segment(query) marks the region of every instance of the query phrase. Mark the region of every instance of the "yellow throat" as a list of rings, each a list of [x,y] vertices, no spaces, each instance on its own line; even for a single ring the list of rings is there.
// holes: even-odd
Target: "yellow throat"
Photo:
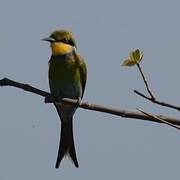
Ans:
[[[57,55],[63,55],[68,53],[72,51],[73,49],[74,48],[70,45],[66,44],[62,42],[52,42],[50,46],[52,51],[52,55],[56,56]]]

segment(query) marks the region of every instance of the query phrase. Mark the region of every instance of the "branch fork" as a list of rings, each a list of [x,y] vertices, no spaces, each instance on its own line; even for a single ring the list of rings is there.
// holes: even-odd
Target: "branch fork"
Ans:
[[[95,111],[102,112],[119,116],[125,118],[136,119],[150,121],[160,123],[165,123],[163,122],[158,120],[158,119],[151,116],[148,116],[142,113],[130,111],[128,110],[118,109],[111,107],[104,106],[102,105],[92,104],[88,102],[83,102],[77,105],[77,103],[78,101],[74,99],[62,98],[64,99],[53,97],[50,93],[39,89],[32,86],[8,79],[9,78],[5,78],[0,80],[0,86],[10,86],[18,88],[31,93],[36,94],[43,97],[47,100],[47,103],[61,102],[63,103],[76,105],[81,108]],[[155,116],[160,118],[167,122],[168,122],[174,125],[179,125],[180,127],[180,119],[170,117],[159,115],[155,115]]]

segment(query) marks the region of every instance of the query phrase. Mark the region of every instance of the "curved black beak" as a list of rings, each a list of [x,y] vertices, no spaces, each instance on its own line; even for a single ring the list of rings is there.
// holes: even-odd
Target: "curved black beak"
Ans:
[[[56,42],[54,41],[56,40],[50,37],[41,39],[43,41],[47,41],[53,43],[51,42]]]

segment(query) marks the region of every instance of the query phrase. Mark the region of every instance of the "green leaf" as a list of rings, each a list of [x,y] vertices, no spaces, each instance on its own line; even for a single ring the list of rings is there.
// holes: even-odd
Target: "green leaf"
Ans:
[[[143,56],[143,52],[142,51],[141,53],[139,49],[134,50],[136,51],[131,51],[129,54],[129,58],[125,59],[122,64],[122,66],[133,66],[140,62],[142,60]]]
[[[135,62],[131,59],[127,59],[123,61],[122,66],[132,66],[136,64],[136,62]]]
[[[139,49],[138,49],[134,51],[133,54],[134,61],[138,62],[140,58],[140,53]]]

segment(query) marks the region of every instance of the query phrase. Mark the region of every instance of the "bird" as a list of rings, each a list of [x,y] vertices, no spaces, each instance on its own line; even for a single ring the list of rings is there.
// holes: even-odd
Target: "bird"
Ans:
[[[49,63],[49,72],[48,72],[50,92],[54,97],[76,99],[78,103],[75,105],[65,104],[57,102],[54,103],[56,109],[61,121],[61,125],[60,138],[58,153],[55,168],[59,168],[60,165],[65,156],[71,157],[70,158],[76,167],[79,167],[79,165],[76,154],[73,133],[73,116],[84,94],[85,87],[87,78],[87,69],[86,64],[84,60],[77,51],[77,47],[76,42],[74,36],[70,31],[64,29],[56,30],[51,33],[49,37],[42,39],[44,41],[49,41],[52,54]]]

